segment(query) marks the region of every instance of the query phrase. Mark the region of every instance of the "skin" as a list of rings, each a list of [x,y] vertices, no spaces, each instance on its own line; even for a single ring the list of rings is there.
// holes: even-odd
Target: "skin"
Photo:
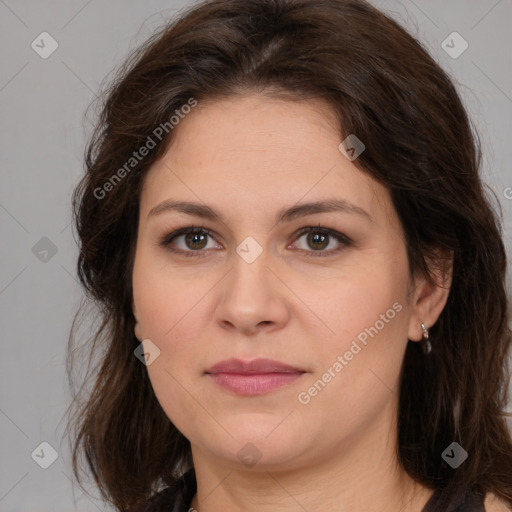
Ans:
[[[337,149],[341,140],[335,117],[323,101],[289,102],[252,93],[227,100],[198,104],[175,129],[173,142],[164,156],[148,171],[140,200],[140,218],[133,274],[133,310],[136,320],[135,334],[140,341],[149,339],[161,353],[147,368],[154,391],[165,413],[191,443],[199,490],[191,505],[200,512],[249,511],[421,511],[433,491],[412,481],[396,462],[396,419],[400,368],[408,340],[421,341],[421,321],[429,328],[436,322],[446,303],[450,284],[450,272],[439,278],[438,286],[429,286],[423,277],[410,278],[402,229],[387,190],[361,170]],[[296,382],[259,396],[238,396],[217,386],[205,371],[217,362],[233,357],[248,360],[265,356],[306,370]],[[349,349],[359,333],[372,326],[397,302],[402,308],[307,404],[299,403],[298,394],[308,390]],[[344,199],[366,211],[371,217],[344,212],[324,212],[275,224],[276,211],[303,202]],[[222,216],[223,221],[209,220],[173,210],[147,216],[153,208],[168,199],[207,204]],[[197,255],[190,258],[159,245],[160,240],[177,229],[197,225],[212,231],[199,250],[181,235],[170,246]],[[301,227],[329,228],[350,237],[354,243],[345,246],[331,237],[321,256],[306,235],[296,235]],[[256,240],[263,252],[250,264],[235,249],[249,236]],[[244,463],[236,453],[252,442],[260,457],[253,466]]]

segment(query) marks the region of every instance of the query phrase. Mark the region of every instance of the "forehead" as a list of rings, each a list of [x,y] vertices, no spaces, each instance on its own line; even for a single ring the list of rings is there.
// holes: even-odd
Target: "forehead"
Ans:
[[[198,104],[190,113],[183,117],[173,131],[173,140],[164,156],[153,165],[146,177],[141,202],[141,210],[148,211],[157,202],[171,197],[218,205],[223,208],[245,207],[245,214],[269,209],[276,210],[278,205],[292,204],[301,200],[313,201],[336,197],[349,200],[377,217],[381,208],[389,207],[389,197],[386,190],[341,153],[338,147],[341,141],[340,129],[335,115],[327,104],[320,100],[301,102],[284,101],[259,95],[249,95]]]
[[[340,136],[335,115],[326,103],[320,100],[313,100],[306,102],[286,101],[255,94],[243,96],[237,96],[219,101],[200,102],[197,107],[181,120],[175,132],[171,148],[179,160],[196,164],[208,157],[225,163],[233,160],[243,160],[245,155],[253,159],[257,158],[270,164],[274,160],[281,163],[285,159],[294,163],[302,156],[312,150],[323,151],[327,145],[336,143]],[[201,147],[202,151],[198,153],[197,147]]]

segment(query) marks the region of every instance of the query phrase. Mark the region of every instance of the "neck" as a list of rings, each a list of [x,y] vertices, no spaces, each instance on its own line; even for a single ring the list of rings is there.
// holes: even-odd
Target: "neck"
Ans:
[[[197,481],[197,492],[192,501],[192,507],[198,512],[222,512],[234,510],[243,510],[249,512],[284,512],[312,510],[321,510],[325,512],[351,512],[363,510],[367,512],[420,512],[432,494],[431,490],[412,480],[399,465],[396,458],[396,426],[389,430],[389,422],[383,421],[369,432],[344,441],[330,450],[328,456],[317,455],[317,459],[309,457],[306,463],[287,467],[255,466],[247,468],[233,462],[220,460],[192,445],[192,451]]]

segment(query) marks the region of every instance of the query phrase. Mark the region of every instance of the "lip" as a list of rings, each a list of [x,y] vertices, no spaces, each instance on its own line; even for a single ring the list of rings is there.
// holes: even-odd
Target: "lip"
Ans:
[[[260,358],[249,361],[245,361],[238,359],[232,359],[221,361],[213,366],[205,372],[218,385],[239,395],[249,396],[265,394],[273,390],[292,383],[301,377],[306,371],[302,369],[274,360]]]
[[[224,373],[247,374],[281,373],[290,373],[305,372],[305,370],[274,360],[262,358],[255,359],[248,361],[233,358],[222,361],[216,364],[205,372],[211,374]]]

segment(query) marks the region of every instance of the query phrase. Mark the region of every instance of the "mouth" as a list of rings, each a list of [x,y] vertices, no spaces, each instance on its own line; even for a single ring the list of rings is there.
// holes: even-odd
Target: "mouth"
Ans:
[[[276,361],[267,359],[257,359],[250,361],[245,361],[237,359],[229,359],[216,364],[205,372],[215,383],[221,387],[239,395],[248,396],[261,395],[281,387],[288,385],[297,380],[306,372],[305,370]]]

